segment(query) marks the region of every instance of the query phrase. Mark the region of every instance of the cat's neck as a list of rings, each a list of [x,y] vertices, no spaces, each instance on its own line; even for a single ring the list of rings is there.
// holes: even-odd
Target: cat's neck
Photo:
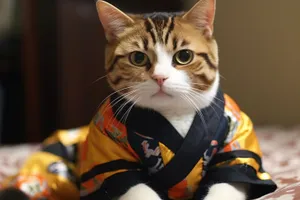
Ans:
[[[160,109],[158,112],[164,116],[173,126],[184,139],[193,121],[196,112],[194,109],[190,108],[174,108],[172,109]]]

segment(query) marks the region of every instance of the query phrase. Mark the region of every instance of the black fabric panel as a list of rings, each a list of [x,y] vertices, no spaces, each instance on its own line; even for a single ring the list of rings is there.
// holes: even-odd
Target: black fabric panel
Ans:
[[[99,189],[99,190],[96,191],[86,196],[82,196],[81,195],[80,200],[98,200],[96,199],[103,200],[112,200],[112,198],[111,198],[106,194],[104,190]]]
[[[86,196],[81,197],[81,200],[93,200],[97,199],[106,200],[111,200],[116,197],[118,197],[124,194],[128,191],[128,189],[140,183],[146,183],[147,181],[147,175],[140,171],[128,171],[126,172],[118,173],[106,179],[102,185],[101,188],[94,192]]]
[[[198,126],[192,126],[189,133],[185,139],[183,144],[180,150],[176,154],[172,160],[161,170],[152,176],[150,180],[153,181],[150,183],[161,189],[168,189],[172,187],[184,179],[192,170],[208,148],[210,144],[210,140],[204,134],[202,135],[198,134],[201,133]],[[227,119],[223,116],[216,132],[222,132],[226,133],[228,126]],[[195,120],[198,118],[196,116]]]
[[[182,146],[176,153],[172,160],[162,169],[158,172],[151,176],[151,185],[161,189],[168,189],[175,185],[184,179],[191,171],[203,155],[204,151],[208,148],[209,144],[209,140],[205,139],[204,135],[198,135],[199,131],[194,130],[189,134],[188,133]],[[197,129],[198,127],[197,125],[192,128]]]
[[[128,141],[130,144],[132,148],[139,157],[141,163],[149,169],[156,170],[158,171],[162,167],[164,166],[163,161],[161,154],[160,152],[159,155],[150,155],[150,157],[146,156],[146,155],[143,143],[145,142],[149,145],[148,149],[157,150],[155,149],[159,148],[159,143],[158,141],[154,139],[150,139],[146,137],[142,137],[141,135],[131,131],[132,130],[127,130],[128,136]]]
[[[60,157],[71,162],[75,161],[73,160],[75,159],[70,157],[66,148],[61,142],[58,142],[56,143],[45,146],[42,147],[41,151],[50,153]]]
[[[141,166],[139,163],[131,162],[124,160],[116,160],[104,164],[98,165],[93,168],[89,171],[85,173],[81,176],[81,182],[84,182],[89,180],[100,174],[102,174],[108,172],[124,169],[131,170],[136,170],[141,168]]]
[[[78,163],[78,144],[72,144],[74,145],[66,146],[65,146],[69,159],[72,163]]]
[[[207,188],[213,184],[220,183],[246,183],[250,185],[250,189],[248,199],[255,199],[275,191],[277,188],[276,184],[271,180],[260,180],[256,175],[255,169],[250,166],[246,165],[235,165],[233,166],[228,166],[219,168],[215,168],[209,171],[200,183],[200,186],[196,195],[195,200],[201,200],[206,194],[208,190]]]
[[[238,158],[254,158],[259,165],[262,165],[262,162],[260,156],[253,152],[246,150],[234,150],[236,151],[232,151],[223,153],[216,154],[211,161],[210,164],[212,166],[222,162],[232,160]]]

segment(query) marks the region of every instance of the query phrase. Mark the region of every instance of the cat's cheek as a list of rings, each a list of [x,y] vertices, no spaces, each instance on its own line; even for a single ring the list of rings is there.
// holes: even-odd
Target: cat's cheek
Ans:
[[[182,70],[176,70],[176,72],[174,73],[176,77],[175,76],[176,80],[177,82],[178,80],[178,83],[182,84],[186,85],[185,84],[189,85],[191,84],[191,80],[187,72]]]
[[[187,73],[188,72],[186,72],[182,70],[177,70],[173,72],[170,77],[165,83],[166,90],[168,91],[165,92],[169,92],[173,93],[173,92],[178,93],[178,92],[182,93],[186,93],[191,87],[191,81]],[[171,90],[169,91],[168,89],[169,89]]]

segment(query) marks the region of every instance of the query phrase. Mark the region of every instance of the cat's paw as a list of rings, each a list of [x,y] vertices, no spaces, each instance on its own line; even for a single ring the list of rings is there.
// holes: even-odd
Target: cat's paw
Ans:
[[[237,186],[225,183],[221,183],[223,184],[216,184],[211,187],[207,195],[204,199],[205,200],[246,200],[246,192],[243,185],[239,185]]]
[[[123,195],[118,199],[120,200],[161,200],[161,199],[157,193],[149,187],[147,185],[143,184],[139,184],[131,188]]]

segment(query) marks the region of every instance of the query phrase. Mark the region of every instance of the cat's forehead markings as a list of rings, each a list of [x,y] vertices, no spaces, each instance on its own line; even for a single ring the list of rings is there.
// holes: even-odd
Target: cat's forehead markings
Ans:
[[[147,18],[145,21],[145,24],[146,30],[149,34],[150,33],[153,43],[154,44],[156,44],[156,40],[157,42],[154,29],[153,22],[149,19],[151,18]]]
[[[174,29],[175,25],[175,16],[168,16],[161,14],[154,14],[154,16],[146,16],[145,19],[145,27],[146,31],[150,34],[151,38],[152,38],[153,44],[156,44],[158,41],[163,43],[168,44],[169,38],[171,33]]]
[[[171,17],[171,21],[167,32],[166,35],[165,40],[165,44],[168,44],[168,41],[170,33],[174,30],[175,25],[174,21],[174,17]]]
[[[183,39],[181,44],[180,45],[181,47],[188,46],[190,43],[184,39]]]
[[[147,51],[148,51],[148,46],[149,42],[147,38],[143,37],[145,38],[142,38],[144,50]]]

